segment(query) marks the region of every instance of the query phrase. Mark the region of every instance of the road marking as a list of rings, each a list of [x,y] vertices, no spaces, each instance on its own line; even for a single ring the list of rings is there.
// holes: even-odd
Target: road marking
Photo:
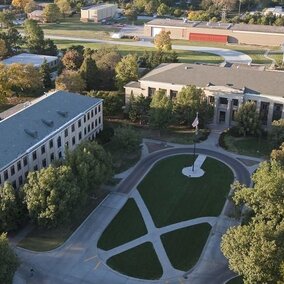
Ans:
[[[86,259],[83,261],[86,262],[93,259],[97,258],[97,255],[94,256]]]
[[[101,261],[99,261],[95,267],[94,270],[96,270],[99,266],[101,263]]]

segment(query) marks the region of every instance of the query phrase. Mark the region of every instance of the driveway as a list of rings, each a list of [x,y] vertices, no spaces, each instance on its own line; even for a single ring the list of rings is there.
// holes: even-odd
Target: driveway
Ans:
[[[175,50],[196,51],[209,53],[220,56],[225,59],[224,61],[233,63],[250,64],[252,61],[251,57],[241,52],[228,49],[209,47],[188,46],[184,45],[174,45],[171,47]],[[93,39],[89,39],[77,37],[56,36],[54,35],[45,35],[45,38],[48,38],[58,40],[66,40],[84,42],[97,43],[117,45],[123,45],[143,47],[154,47],[153,43],[149,40],[135,41],[128,41],[130,42],[123,41],[107,40]]]
[[[66,284],[89,283],[112,284],[161,283],[184,283],[201,284],[205,283],[220,284],[234,275],[228,268],[227,262],[220,250],[220,240],[225,231],[231,226],[236,224],[235,220],[223,215],[228,204],[224,208],[222,213],[217,219],[212,229],[210,237],[196,266],[186,275],[182,272],[174,277],[162,280],[150,281],[135,279],[121,274],[111,269],[105,264],[105,260],[100,256],[100,252],[97,248],[97,243],[100,236],[110,222],[123,206],[139,182],[155,163],[161,159],[174,155],[181,154],[190,154],[194,152],[192,146],[179,146],[155,152],[147,155],[139,161],[132,171],[117,188],[116,192],[110,194],[97,209],[93,211],[85,221],[66,242],[59,248],[49,252],[43,253],[38,253],[16,248],[16,252],[24,264],[20,268],[17,272],[14,279],[14,284],[27,283]],[[224,162],[233,170],[235,176],[241,183],[250,184],[250,175],[246,167],[231,155],[212,150],[204,149],[200,149],[201,145],[197,148],[197,153],[206,155],[215,158]],[[29,272],[32,267],[35,272],[32,278]]]

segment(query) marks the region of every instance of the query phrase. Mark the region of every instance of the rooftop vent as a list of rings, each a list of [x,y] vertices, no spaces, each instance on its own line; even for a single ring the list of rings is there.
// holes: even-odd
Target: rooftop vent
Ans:
[[[42,119],[41,120],[46,126],[51,127],[55,124],[54,123],[52,120],[48,120]]]
[[[25,133],[32,137],[33,138],[37,138],[38,134],[37,131],[32,131],[28,129],[24,129]]]
[[[68,115],[68,112],[66,111],[67,112],[57,110],[57,112],[60,116],[65,117],[69,116]]]

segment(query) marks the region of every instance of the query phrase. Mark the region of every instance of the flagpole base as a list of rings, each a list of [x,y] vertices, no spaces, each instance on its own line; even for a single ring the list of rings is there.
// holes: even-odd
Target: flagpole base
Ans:
[[[186,167],[182,169],[182,174],[188,177],[193,178],[197,178],[203,176],[205,172],[200,168],[195,166],[194,170],[193,172],[193,168],[191,165],[190,167]]]

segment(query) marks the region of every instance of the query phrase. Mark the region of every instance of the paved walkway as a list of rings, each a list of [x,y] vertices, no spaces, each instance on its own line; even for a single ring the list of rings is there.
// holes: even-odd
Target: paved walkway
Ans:
[[[244,53],[237,51],[223,48],[205,47],[194,46],[182,45],[173,45],[172,48],[174,50],[178,50],[193,51],[209,53],[217,55],[222,57],[226,62],[246,64],[251,64],[252,60],[251,57]],[[45,35],[45,38],[64,40],[76,41],[83,42],[97,43],[117,45],[137,46],[140,47],[155,47],[151,41],[133,41],[135,42],[129,41],[130,42],[122,41],[108,40],[92,39],[88,39],[80,37],[71,37],[63,36],[49,35]]]
[[[189,154],[193,152],[192,145],[188,146],[168,143],[173,147],[148,154],[146,148],[142,158],[133,169],[124,175],[124,179],[117,187],[118,192],[109,194],[107,198],[90,215],[85,221],[63,245],[57,249],[44,253],[31,252],[20,248],[15,249],[23,264],[17,272],[14,279],[14,284],[25,283],[67,284],[88,283],[100,283],[104,284],[115,283],[133,284],[140,283],[163,283],[220,284],[234,275],[228,268],[227,262],[220,250],[220,243],[221,237],[230,226],[238,224],[236,220],[230,218],[226,213],[230,211],[230,202],[226,202],[224,209],[219,217],[204,217],[177,223],[161,228],[156,228],[151,216],[136,187],[140,181],[157,161],[169,156],[179,154]],[[186,273],[187,280],[183,279],[185,272],[179,271],[173,268],[166,254],[159,235],[181,228],[205,222],[212,226],[211,234],[196,266],[190,271]],[[109,268],[105,263],[109,257],[142,243],[148,240],[152,241],[156,252],[164,269],[164,273],[161,280],[149,281],[132,278],[121,274]],[[129,197],[133,197],[141,212],[148,231],[146,235],[133,241],[108,251],[99,250],[96,245],[102,233],[114,217],[124,205]],[[243,183],[250,184],[250,179],[246,166],[235,158],[240,157],[248,159],[252,158],[235,155],[223,150],[217,146],[218,133],[213,130],[205,142],[198,144],[197,153],[219,159],[226,163],[234,170],[236,179]],[[31,267],[35,270],[34,277],[29,277],[29,270]],[[162,143],[156,141],[146,140],[153,143]]]

